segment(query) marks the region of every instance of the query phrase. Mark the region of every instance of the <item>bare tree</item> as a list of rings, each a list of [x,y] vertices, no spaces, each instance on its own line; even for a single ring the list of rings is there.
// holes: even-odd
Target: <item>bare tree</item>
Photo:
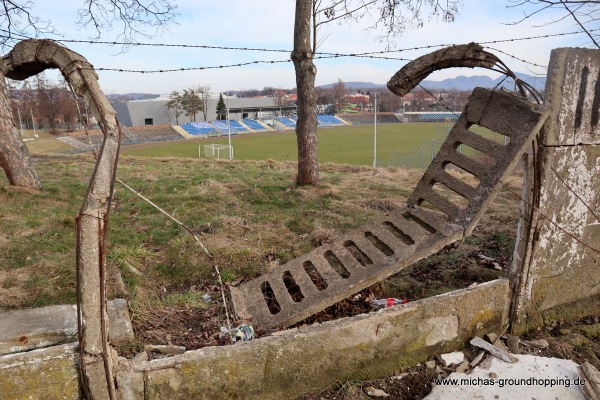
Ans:
[[[557,10],[563,12],[557,17],[555,17],[547,23],[550,24],[565,20],[570,20],[587,34],[589,38],[595,47],[600,48],[600,34],[597,29],[592,30],[587,28],[593,27],[597,28],[600,17],[600,1],[580,0],[508,0],[513,4],[508,7],[517,7],[525,10],[523,16],[511,24],[519,24],[535,16],[551,11]]]
[[[173,21],[176,15],[174,2],[170,0],[82,0],[82,8],[78,10],[79,24],[94,27],[97,38],[108,31],[117,30],[119,39],[130,43],[138,34],[148,37],[160,32],[169,23]],[[0,72],[0,131],[3,135],[0,145],[0,165],[6,173],[12,185],[34,188],[40,188],[41,184],[30,160],[29,151],[23,143],[21,135],[14,122],[4,82],[4,74]],[[0,47],[5,50],[9,45],[26,37],[36,37],[57,33],[51,22],[33,14],[34,2],[29,0],[0,0],[0,28],[3,33],[0,37]]]
[[[281,89],[276,89],[269,95],[273,98],[275,106],[281,106],[279,107],[287,106],[288,104],[288,98],[287,94],[284,90],[280,88]]]
[[[367,28],[382,31],[381,40],[402,34],[408,27],[420,28],[423,24],[422,13],[426,12],[430,15],[441,16],[444,21],[452,22],[458,10],[459,0],[447,0],[442,2],[438,0],[296,0],[294,35],[294,46],[291,56],[295,69],[298,94],[298,118],[296,129],[298,148],[298,171],[296,182],[301,185],[315,185],[319,183],[316,130],[317,130],[315,81],[317,70],[313,62],[318,45],[318,31],[322,25],[340,20],[359,21],[369,12],[378,15],[377,21]]]
[[[349,91],[346,87],[344,82],[340,79],[338,79],[338,82],[334,83],[331,91],[333,98],[334,105],[336,113],[340,113],[343,108],[348,102]]]
[[[202,109],[204,120],[205,121],[207,121],[207,108],[209,101],[210,97],[210,93],[211,87],[208,85],[198,85],[195,91],[202,102],[203,105]]]
[[[178,119],[181,114],[182,114],[181,101],[182,98],[180,93],[177,91],[173,91],[170,95],[170,100],[166,103],[165,107],[166,105],[167,110],[173,110],[175,118],[176,125],[179,125],[179,121]]]

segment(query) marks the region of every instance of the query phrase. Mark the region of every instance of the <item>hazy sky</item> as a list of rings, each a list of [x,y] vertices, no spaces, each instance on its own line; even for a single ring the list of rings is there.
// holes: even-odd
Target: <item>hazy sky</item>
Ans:
[[[151,39],[139,37],[138,42],[292,50],[295,0],[227,0],[223,1],[179,0],[177,11],[179,15],[168,31]],[[545,13],[516,25],[508,25],[520,19],[526,8],[509,6],[516,4],[506,0],[463,0],[463,6],[454,23],[445,23],[436,19],[427,20],[421,29],[409,29],[403,36],[392,40],[396,49],[434,45],[495,41],[578,31],[577,27],[570,19],[548,25],[557,15]],[[239,89],[262,88],[266,86],[289,88],[295,87],[295,76],[292,62],[207,70],[163,73],[138,73],[99,71],[100,85],[107,94],[133,92],[164,93],[200,85],[210,85],[214,92]],[[289,52],[241,51],[172,47],[132,47],[123,53],[120,46],[63,42],[69,47],[83,55],[97,68],[115,68],[141,70],[153,70],[218,66],[256,61],[289,60]],[[316,60],[318,70],[317,85],[330,83],[338,80],[384,83],[407,61],[346,57]],[[358,22],[325,25],[318,35],[322,41],[318,51],[334,53],[354,53],[386,50],[386,45],[377,39],[381,32],[364,30],[370,25],[367,17]],[[497,49],[519,58],[544,67],[548,64],[551,49],[558,47],[589,47],[589,41],[584,34],[490,44],[488,50],[493,52]],[[47,36],[56,39],[89,39],[92,33],[78,26],[76,9],[83,0],[36,1],[34,13],[51,20],[62,36]],[[513,71],[545,75],[546,69],[526,64],[501,53],[496,53]],[[436,73],[429,78],[439,80],[460,75],[496,75],[484,69],[454,69]],[[390,53],[383,56],[407,59],[413,59],[432,50],[421,49]],[[117,32],[107,32],[100,40],[114,40]]]

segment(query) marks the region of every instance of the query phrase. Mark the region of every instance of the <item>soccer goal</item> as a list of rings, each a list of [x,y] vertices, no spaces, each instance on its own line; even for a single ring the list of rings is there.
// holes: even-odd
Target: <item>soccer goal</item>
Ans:
[[[233,146],[226,145],[220,144],[210,144],[208,145],[204,145],[204,155],[206,158],[227,159],[233,159]],[[201,151],[202,145],[199,145],[199,158],[201,158]]]

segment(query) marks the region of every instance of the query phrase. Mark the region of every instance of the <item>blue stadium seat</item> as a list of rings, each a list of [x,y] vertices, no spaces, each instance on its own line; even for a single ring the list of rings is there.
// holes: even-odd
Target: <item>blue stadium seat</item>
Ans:
[[[318,125],[323,127],[341,125],[346,125],[336,117],[331,115],[323,114],[319,114],[318,116],[317,114]]]
[[[192,135],[207,135],[212,132],[216,132],[216,129],[205,121],[199,122],[191,122],[180,125],[186,132]]]
[[[294,129],[296,125],[295,121],[289,118],[285,117],[276,117],[275,119],[286,127],[292,129]]]
[[[248,129],[238,122],[239,121],[233,120],[229,120],[229,125],[231,129],[231,133],[234,134],[234,130],[236,134],[240,132],[248,132]]]
[[[213,120],[209,122],[218,130],[222,132],[226,132],[228,128],[226,124],[222,121],[218,120]]]
[[[255,131],[266,131],[267,129],[261,124],[255,120],[249,119],[243,119],[242,122],[251,129]]]

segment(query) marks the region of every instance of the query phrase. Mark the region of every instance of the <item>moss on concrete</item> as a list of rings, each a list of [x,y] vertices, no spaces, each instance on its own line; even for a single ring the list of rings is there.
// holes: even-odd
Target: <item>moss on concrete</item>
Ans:
[[[151,399],[259,399],[264,400],[290,398],[327,387],[334,381],[351,381],[388,376],[428,359],[433,355],[460,349],[475,334],[500,330],[505,323],[503,316],[508,294],[508,280],[502,280],[482,285],[474,290],[464,290],[419,301],[405,306],[312,327],[302,331],[294,330],[285,335],[265,338],[224,348],[207,348],[171,358],[143,363],[139,368],[147,370],[147,393]],[[447,323],[439,325],[442,317]]]
[[[75,400],[80,398],[75,347],[71,345],[65,345],[19,354],[0,357],[0,399],[16,399]]]

